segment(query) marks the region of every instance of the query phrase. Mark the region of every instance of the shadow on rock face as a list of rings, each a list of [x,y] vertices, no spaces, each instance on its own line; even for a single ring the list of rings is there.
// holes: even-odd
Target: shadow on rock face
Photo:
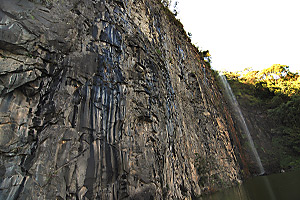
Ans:
[[[141,188],[136,189],[133,193],[131,197],[128,198],[131,200],[154,200],[155,194],[155,186],[153,185],[149,185],[145,186]]]

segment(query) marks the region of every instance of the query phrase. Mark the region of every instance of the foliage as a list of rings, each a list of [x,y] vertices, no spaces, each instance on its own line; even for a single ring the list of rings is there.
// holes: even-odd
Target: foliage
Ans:
[[[268,68],[259,71],[255,71],[250,69],[246,69],[242,72],[226,72],[224,73],[227,77],[235,94],[239,100],[246,105],[251,106],[257,106],[264,107],[268,113],[268,118],[274,122],[277,126],[272,129],[272,136],[274,145],[278,148],[281,159],[281,166],[284,168],[297,167],[296,163],[300,163],[300,77],[298,73],[294,73],[290,71],[288,66],[276,64]]]
[[[162,1],[157,1],[159,2],[163,5],[162,8],[167,17],[171,23],[172,23],[177,27],[179,32],[185,36],[190,43],[190,38],[188,37],[186,32],[185,31],[181,22],[179,21],[181,20],[176,19],[175,14],[171,11],[170,10],[168,5],[169,5],[168,1],[160,0]]]
[[[169,7],[171,4],[171,0],[161,0],[161,2],[165,7]]]
[[[173,1],[171,0],[160,0],[163,5],[168,8],[171,9],[171,6]],[[175,1],[174,4],[173,10],[173,14],[176,16],[178,13],[177,9],[178,1]]]
[[[200,55],[201,59],[203,59],[209,68],[211,68],[210,64],[211,62],[211,56],[209,52],[209,50],[204,51],[200,50],[199,52],[199,48],[197,48]]]
[[[162,53],[160,49],[156,49],[156,53],[160,56],[162,55]]]

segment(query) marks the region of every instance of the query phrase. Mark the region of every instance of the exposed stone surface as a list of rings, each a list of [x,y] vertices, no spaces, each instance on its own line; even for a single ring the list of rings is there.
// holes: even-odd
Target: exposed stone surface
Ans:
[[[21,0],[0,0],[0,152],[0,199],[175,199],[194,198],[206,191],[230,185],[240,180],[239,155],[232,142],[234,127],[229,123],[231,118],[222,97],[216,87],[211,72],[187,38],[159,2],[151,0]]]
[[[275,173],[280,173],[280,165],[279,160],[278,149],[275,149],[272,144],[272,130],[276,125],[267,115],[267,110],[261,106],[260,107],[256,106],[245,105],[245,100],[241,100],[241,96],[239,99],[243,114],[245,116],[246,122],[251,133],[253,139],[256,145],[258,153],[262,159],[262,163],[265,169],[266,174]],[[246,155],[247,159],[247,163],[249,163],[250,170],[251,174],[257,174],[257,164],[253,163],[252,152],[249,152],[248,148],[248,144],[241,139],[240,141],[245,144],[244,146],[246,151],[248,151],[245,155]]]

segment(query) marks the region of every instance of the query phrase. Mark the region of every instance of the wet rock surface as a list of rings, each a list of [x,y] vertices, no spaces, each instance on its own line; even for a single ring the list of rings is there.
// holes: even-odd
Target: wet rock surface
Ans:
[[[267,115],[267,110],[262,107],[244,105],[241,103],[244,115],[247,120],[246,122],[252,135],[254,141],[257,147],[257,151],[262,159],[262,163],[266,171],[266,174],[276,173],[280,173],[280,165],[279,160],[278,149],[275,148],[272,143],[272,130],[276,125]],[[252,166],[249,171],[253,174],[257,174],[256,164],[253,164],[253,160],[251,156],[251,151],[247,154],[249,166]],[[249,147],[245,142],[245,148]]]
[[[195,198],[205,192],[234,184],[240,180],[239,155],[234,147],[231,135],[233,130],[228,123],[229,113],[224,111],[226,106],[211,74],[205,63],[180,29],[159,2],[150,0],[55,0],[51,1],[37,0],[0,0],[0,175],[0,199],[176,199]]]

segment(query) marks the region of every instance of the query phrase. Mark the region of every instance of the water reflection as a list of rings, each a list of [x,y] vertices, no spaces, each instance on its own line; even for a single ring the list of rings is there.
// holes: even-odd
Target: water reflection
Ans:
[[[211,195],[200,197],[200,200],[300,200],[300,171],[295,171],[293,172],[285,173],[266,176],[262,176],[253,178],[246,181],[242,184],[227,190],[221,191]]]

